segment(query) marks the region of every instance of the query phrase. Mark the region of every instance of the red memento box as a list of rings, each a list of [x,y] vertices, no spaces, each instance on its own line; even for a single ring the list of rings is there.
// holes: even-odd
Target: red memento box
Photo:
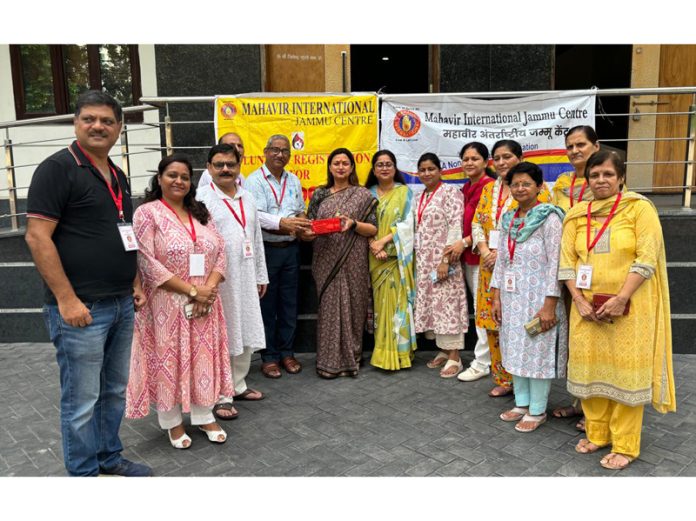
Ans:
[[[340,218],[331,218],[327,219],[314,220],[311,225],[313,232],[318,235],[334,233],[341,231],[341,222]]]

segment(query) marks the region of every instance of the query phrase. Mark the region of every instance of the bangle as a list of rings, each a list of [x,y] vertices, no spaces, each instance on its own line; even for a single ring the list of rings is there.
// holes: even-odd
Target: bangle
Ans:
[[[358,221],[354,219],[352,224],[350,228],[351,230],[355,230],[357,227]]]
[[[576,299],[580,298],[584,298],[582,294],[579,294],[575,296],[571,299],[574,301],[576,301]]]

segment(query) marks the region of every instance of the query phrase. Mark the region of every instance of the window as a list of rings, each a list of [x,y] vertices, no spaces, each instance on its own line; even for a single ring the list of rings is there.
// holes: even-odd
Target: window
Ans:
[[[136,45],[126,45],[111,44],[107,45],[10,45],[16,114],[17,119],[23,119],[73,113],[78,95],[88,89],[105,90],[115,97],[124,107],[138,104],[141,93],[138,54]],[[132,115],[126,118],[130,122],[132,117],[142,120],[142,115]]]

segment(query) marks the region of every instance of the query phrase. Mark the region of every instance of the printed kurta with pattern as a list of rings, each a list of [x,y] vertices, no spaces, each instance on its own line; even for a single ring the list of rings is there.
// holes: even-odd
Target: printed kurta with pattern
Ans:
[[[414,199],[413,210],[416,223],[416,293],[415,326],[417,332],[433,331],[437,334],[458,334],[468,331],[468,315],[465,286],[461,263],[453,263],[454,273],[442,281],[432,282],[431,273],[436,272],[442,258],[445,247],[460,239],[462,231],[463,199],[462,193],[457,188],[443,183],[435,192],[427,205],[425,204],[430,194],[426,192]],[[420,200],[422,212],[420,222],[418,216]]]
[[[616,213],[595,247],[588,253],[587,243],[587,202],[578,203],[567,215],[564,222],[559,280],[575,279],[580,265],[592,265],[593,271],[590,290],[581,290],[584,296],[590,303],[594,293],[618,294],[629,272],[635,272],[646,278],[630,299],[629,315],[614,318],[612,323],[599,323],[582,319],[574,304],[570,309],[570,351],[568,367],[568,391],[580,398],[604,397],[631,406],[653,402],[656,409],[665,412],[675,409],[669,300],[662,229],[656,210],[650,201],[635,193],[629,192],[624,195]],[[592,215],[606,216],[616,197],[592,202]],[[594,239],[602,224],[593,218],[590,221],[590,238]]]
[[[180,403],[184,412],[189,412],[191,404],[212,407],[220,395],[230,396],[234,394],[224,314],[220,299],[216,299],[209,314],[199,318],[186,319],[184,305],[190,300],[187,296],[162,289],[161,285],[174,276],[194,285],[203,285],[212,270],[225,275],[226,266],[224,241],[210,221],[205,227],[194,218],[193,222],[197,236],[195,244],[181,221],[160,200],[140,205],[134,215],[134,229],[139,244],[138,267],[147,303],[136,315],[125,414],[132,419],[148,416],[151,401],[157,411],[168,411]],[[189,257],[191,253],[204,254],[206,276],[189,277]]]
[[[560,297],[555,310],[558,324],[549,330],[530,337],[524,326],[542,309],[546,296],[561,297],[561,285],[557,279],[562,229],[562,223],[558,215],[551,213],[525,242],[517,242],[514,252],[514,262],[510,262],[510,256],[507,246],[499,248],[491,286],[500,290],[502,317],[499,340],[504,368],[511,374],[523,377],[549,379],[565,376],[568,352],[568,325],[564,305]],[[508,272],[514,273],[516,284],[515,292],[505,291],[504,275]],[[507,245],[509,230],[501,230],[501,245]]]
[[[227,264],[226,279],[219,286],[219,292],[225,312],[230,353],[234,356],[241,355],[245,346],[253,352],[265,349],[266,344],[257,285],[268,284],[268,280],[262,234],[257,215],[255,199],[251,194],[242,188],[238,188],[234,198],[228,197],[220,190],[209,184],[198,188],[196,197],[205,204],[212,216],[217,229],[225,241]],[[253,258],[245,258],[243,249],[246,238],[252,242]],[[242,213],[240,203],[244,206],[245,228],[243,228],[225,202],[229,203],[241,221]]]
[[[379,260],[372,255],[369,256],[369,262],[373,292],[375,333],[375,345],[371,359],[371,365],[388,370],[396,370],[410,367],[417,345],[414,324],[413,309],[415,302],[415,290],[413,241],[414,227],[413,214],[411,210],[413,196],[411,191],[406,185],[398,184],[390,192],[379,197],[375,185],[371,190],[374,197],[379,198],[379,203],[376,212],[378,228],[377,240],[392,233],[393,240],[386,245],[384,249],[388,256],[387,260]]]

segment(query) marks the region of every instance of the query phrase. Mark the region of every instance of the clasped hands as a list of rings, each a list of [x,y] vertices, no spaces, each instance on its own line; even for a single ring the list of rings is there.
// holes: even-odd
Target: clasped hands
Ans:
[[[191,299],[190,302],[194,304],[193,311],[193,317],[198,318],[206,315],[210,312],[211,308],[218,296],[218,290],[217,286],[202,285],[196,287],[197,291],[197,296]]]

